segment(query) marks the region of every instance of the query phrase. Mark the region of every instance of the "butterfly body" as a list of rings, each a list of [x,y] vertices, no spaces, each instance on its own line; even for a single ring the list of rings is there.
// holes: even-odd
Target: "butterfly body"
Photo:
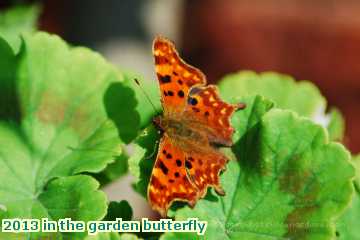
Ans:
[[[193,143],[202,144],[202,145],[207,144],[206,139],[202,133],[197,130],[196,126],[190,126],[180,119],[174,119],[158,116],[160,117],[155,118],[153,122],[157,125],[158,128],[162,130],[164,135],[166,135],[171,139],[175,142],[173,143],[178,144],[182,147],[193,148]]]
[[[185,63],[179,56],[173,44],[165,38],[157,37],[154,42],[153,52],[155,59],[155,66],[160,86],[162,104],[164,112],[162,116],[158,116],[153,119],[154,124],[163,132],[148,189],[148,199],[152,207],[159,212],[162,216],[166,216],[169,207],[173,201],[186,201],[190,206],[194,206],[197,200],[205,195],[208,187],[212,186],[219,195],[224,194],[219,182],[219,173],[223,171],[228,160],[224,154],[219,151],[217,145],[231,146],[233,130],[230,124],[230,117],[234,111],[244,107],[243,105],[236,105],[225,103],[220,98],[215,85],[206,85],[206,79],[204,74],[199,70]]]

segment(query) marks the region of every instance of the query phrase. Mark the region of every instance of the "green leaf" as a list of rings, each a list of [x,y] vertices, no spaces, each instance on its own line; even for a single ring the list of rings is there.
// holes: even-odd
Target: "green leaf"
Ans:
[[[19,233],[15,234],[11,233],[6,233],[0,232],[0,239],[12,240],[27,239],[27,235],[24,233]]]
[[[134,234],[125,233],[120,235],[120,240],[139,240],[143,238],[139,238]]]
[[[219,85],[220,90],[225,100],[233,102],[239,102],[239,98],[245,96],[258,94],[274,102],[277,108],[293,110],[302,116],[308,117],[317,123],[328,128],[331,140],[342,140],[344,132],[344,126],[343,119],[339,111],[335,109],[331,110],[329,114],[325,114],[326,104],[326,100],[321,94],[317,87],[310,82],[306,81],[301,81],[297,82],[290,76],[272,72],[268,72],[257,74],[251,71],[241,71],[241,72],[225,76],[220,82]]]
[[[0,119],[9,120],[19,122],[20,120],[19,103],[16,97],[16,87],[14,79],[16,74],[17,60],[11,48],[5,40],[0,37],[0,104],[1,102],[0,109]]]
[[[109,118],[115,123],[118,129],[119,135],[124,142],[128,144],[132,142],[141,133],[141,129],[149,125],[152,119],[161,109],[158,85],[148,81],[143,81],[141,76],[127,71],[124,75],[124,80],[121,84],[117,83],[111,85],[105,96],[105,101]],[[125,103],[123,108],[119,108],[119,103]],[[139,86],[136,82],[135,78],[139,82]]]
[[[139,238],[137,235],[129,233],[125,233],[120,235],[120,240],[140,240],[144,238]]]
[[[120,138],[126,143],[130,143],[137,135],[139,131],[140,123],[140,117],[139,113],[135,109],[138,103],[134,92],[131,88],[127,86],[125,81],[121,82],[116,82],[111,84],[106,92],[104,97],[104,101],[109,118],[115,123],[119,133]]]
[[[360,193],[360,154],[354,157],[353,158],[353,162],[355,166],[356,170],[355,186],[356,186],[358,192]]]
[[[329,134],[330,139],[335,140],[341,141],[343,139],[345,130],[345,121],[342,115],[338,109],[334,108],[332,108],[329,113],[330,117],[330,121],[328,127],[327,127]]]
[[[358,228],[360,216],[360,193],[358,192],[357,191],[352,200],[352,202],[350,206],[340,218],[338,219],[337,224],[337,239],[343,240],[354,239],[360,239],[360,232]]]
[[[8,217],[33,218],[47,217],[53,219],[64,218],[70,216],[74,216],[73,220],[100,220],[106,215],[106,198],[99,198],[94,202],[89,202],[94,197],[102,193],[93,190],[95,183],[93,179],[88,180],[70,181],[66,177],[84,172],[96,173],[101,171],[118,156],[122,155],[122,143],[119,138],[115,124],[109,120],[104,97],[112,84],[122,84],[123,76],[97,54],[85,48],[70,48],[58,37],[43,33],[38,33],[32,36],[28,35],[24,39],[24,45],[19,55],[16,70],[16,77],[12,83],[16,89],[20,120],[11,122],[6,118],[0,119],[0,182],[4,183],[0,189],[0,205],[4,205],[7,209]],[[87,190],[81,193],[81,198],[73,198],[71,204],[83,207],[75,208],[73,212],[61,211],[51,211],[49,207],[58,205],[58,199],[55,194],[49,195],[49,188],[53,192],[60,191],[61,184],[67,184],[65,189],[74,189],[78,186],[88,186]],[[121,88],[122,94],[131,96],[131,88]],[[3,107],[10,103],[0,104],[0,112],[4,112]],[[128,108],[122,101],[123,106],[118,108]],[[97,210],[88,211],[90,207]]]
[[[94,177],[99,181],[102,187],[110,183],[119,178],[127,173],[128,169],[128,157],[126,153],[125,152],[119,156],[116,157],[114,162],[109,164],[104,170],[99,173],[93,174],[91,175]]]
[[[40,218],[41,216],[48,215],[55,219],[59,219],[65,216],[73,219],[80,219],[83,221],[90,221],[96,219],[101,219],[104,215],[104,211],[106,208],[106,197],[104,193],[96,190],[99,186],[98,182],[91,177],[78,175],[79,176],[62,177],[50,182],[45,191],[39,195],[38,199],[40,203],[38,211],[36,209],[37,206],[32,205],[34,210],[33,215]],[[65,239],[67,237],[71,238],[74,233],[62,233]],[[77,233],[75,234],[85,236],[87,233]]]
[[[155,84],[151,84],[141,80],[141,77],[133,73],[126,73],[124,76],[124,81],[120,83],[112,83],[105,95],[104,100],[109,118],[116,124],[120,138],[126,143],[131,143],[134,139],[138,137],[142,127],[149,125],[151,118],[156,114],[152,104],[158,109],[160,108],[159,94]],[[123,163],[127,157],[124,153],[120,158],[123,158],[121,160],[111,164],[102,172],[95,176],[102,184],[106,184],[120,176],[127,171],[127,167]],[[133,161],[141,161],[136,150],[134,155],[133,153],[128,161],[128,162],[133,164]],[[136,163],[129,166],[130,170],[134,167],[137,167]],[[139,80],[140,86],[135,83],[135,79]],[[146,93],[149,98],[148,100],[145,95]],[[122,103],[123,107],[119,108]]]
[[[146,197],[147,192],[147,188],[150,178],[152,170],[153,165],[156,157],[159,137],[159,133],[158,132],[153,125],[149,125],[138,137],[134,142],[133,147],[133,153],[129,160],[129,170],[132,175],[135,176],[134,185],[135,190],[143,196]]]
[[[241,160],[246,168],[250,171],[254,169],[253,165],[258,163],[252,159],[258,159],[257,155],[259,152],[257,148],[258,146],[258,140],[257,136],[259,129],[259,124],[262,116],[267,112],[273,107],[273,103],[268,100],[263,98],[262,96],[257,95],[255,96],[248,96],[240,99],[240,103],[241,102],[245,103],[247,107],[243,110],[239,111],[235,113],[232,119],[232,126],[236,126],[236,130],[233,136],[233,140],[234,144],[232,147],[233,152],[237,154],[237,158]]]
[[[84,239],[87,240],[119,240],[121,239],[119,234],[117,233],[99,233],[95,235],[89,235]]]
[[[84,239],[87,240],[139,240],[143,238],[139,238],[134,234],[128,233],[124,233],[120,235],[117,233],[99,233],[96,235],[88,236]]]
[[[116,152],[120,155],[122,150],[121,143],[118,138],[114,124],[108,120],[103,97],[111,86],[109,84],[121,83],[122,77],[112,66],[107,63],[98,55],[85,48],[75,48],[71,49],[58,37],[43,33],[39,33],[25,39],[25,49],[19,64],[17,84],[21,107],[22,120],[21,127],[26,143],[32,147],[32,157],[39,160],[34,162],[36,186],[41,186],[50,178],[75,174],[81,172],[97,172],[105,168],[107,164],[114,161],[114,156]]]
[[[99,186],[98,182],[89,176],[83,175],[75,175],[77,176],[61,177],[52,181],[45,187],[45,191],[40,194],[38,198],[42,206],[46,209],[47,213],[55,219],[59,219],[65,216],[75,219],[81,219],[85,221],[96,219],[100,216],[104,215],[103,210],[107,208],[105,203],[106,199],[105,193],[96,190]],[[97,209],[93,207],[97,205]]]
[[[355,193],[353,196],[352,201],[348,207],[343,215],[338,219],[337,224],[337,239],[345,239],[343,240],[352,239],[360,239],[360,232],[358,228],[359,221],[360,217],[360,155],[358,155],[353,157],[353,161],[356,171],[356,176],[354,182]]]
[[[20,38],[21,34],[28,33],[32,32],[36,30],[37,20],[40,13],[40,7],[37,5],[33,5],[31,6],[17,6],[3,12],[0,12],[0,35],[7,41],[8,41],[12,48],[15,53],[19,51],[21,43],[21,39]]]
[[[259,74],[249,71],[243,71],[238,73],[227,75],[219,82],[219,87],[224,98],[229,101],[236,101],[241,96],[253,95],[257,94],[261,95],[275,103],[276,107],[284,109],[290,109],[296,112],[300,115],[308,117],[311,117],[315,115],[319,108],[325,109],[326,103],[324,97],[322,97],[319,91],[312,83],[304,81],[299,82],[295,82],[293,78],[289,76],[272,72],[267,72]]]
[[[127,201],[123,200],[124,201],[116,202],[114,201],[110,202],[109,206],[108,207],[108,212],[104,219],[106,221],[115,221],[117,217],[118,218],[122,218],[122,220],[127,221],[131,220],[132,218],[133,212],[131,207]]]
[[[278,239],[286,238],[295,239],[331,239],[335,237],[335,220],[344,210],[349,203],[353,192],[352,181],[354,170],[349,161],[350,156],[343,146],[337,143],[329,142],[328,137],[323,128],[304,118],[299,117],[292,112],[276,109],[265,112],[269,105],[265,102],[262,104],[256,103],[265,110],[258,111],[250,103],[248,111],[239,111],[239,122],[250,128],[238,141],[234,151],[238,161],[230,161],[221,179],[226,195],[212,200],[200,200],[193,210],[186,206],[172,213],[178,221],[192,217],[196,217],[209,222],[205,236],[199,239]],[[168,233],[163,235],[161,239],[178,239],[185,236],[181,233]],[[186,236],[195,238],[195,234],[187,234]],[[265,113],[261,119],[261,112]]]
[[[146,81],[142,81],[140,76],[132,73],[124,73],[124,80],[120,83],[115,83],[110,86],[104,98],[107,111],[109,118],[115,123],[121,138],[126,144],[130,143],[141,133],[141,129],[148,126],[155,114],[160,112],[160,101],[159,92],[156,84],[150,83]],[[139,80],[140,86],[136,84],[135,79]],[[120,109],[119,104],[123,104]]]
[[[144,81],[142,77],[138,75],[133,73],[127,72],[125,75],[125,84],[134,90],[136,98],[138,103],[135,110],[139,113],[140,117],[140,127],[143,128],[147,127],[150,124],[153,117],[161,112],[161,107],[159,87],[157,81]],[[140,86],[136,84],[135,79],[137,79],[140,85]]]

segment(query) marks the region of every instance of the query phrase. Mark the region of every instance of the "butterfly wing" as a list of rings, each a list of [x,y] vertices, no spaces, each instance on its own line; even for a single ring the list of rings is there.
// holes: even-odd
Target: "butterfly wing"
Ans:
[[[185,160],[185,167],[191,182],[195,185],[198,190],[200,199],[205,195],[208,187],[212,186],[218,194],[223,195],[226,193],[223,190],[220,185],[219,176],[222,170],[224,170],[226,163],[229,160],[219,151],[209,147],[209,148],[204,151],[191,151],[185,152],[186,157]]]
[[[155,60],[156,72],[159,81],[161,94],[161,99],[165,118],[171,116],[174,118],[180,118],[185,122],[197,126],[205,131],[208,135],[210,141],[228,146],[232,145],[231,137],[234,131],[230,124],[230,118],[232,114],[238,108],[238,105],[234,105],[223,102],[219,96],[216,86],[212,85],[204,87],[206,83],[206,77],[200,70],[185,63],[179,56],[173,43],[165,38],[161,37],[157,37],[154,41],[153,48],[153,52]]]
[[[176,146],[171,142],[170,138],[164,135],[161,140],[156,160],[152,172],[149,186],[148,187],[148,199],[153,209],[158,211],[162,216],[166,216],[167,211],[172,202],[176,200],[188,202],[190,205],[194,205],[198,197],[198,190],[190,181],[187,175],[185,164],[185,154],[183,150]]]
[[[230,118],[235,110],[242,107],[242,105],[229,104],[221,100],[217,91],[217,87],[213,85],[199,88],[193,88],[190,93],[187,105],[184,113],[183,120],[188,126],[193,126],[200,131],[205,132],[208,138],[211,143],[216,143],[228,146],[232,146],[232,135],[234,130],[230,123]]]
[[[192,149],[185,149],[180,142],[176,144],[172,143],[170,138],[164,135],[159,146],[159,149],[148,188],[148,199],[153,209],[158,211],[162,216],[166,216],[167,210],[173,201],[179,201],[188,202],[190,206],[194,206],[198,199],[203,197],[206,193],[208,186],[213,186],[219,194],[224,194],[219,182],[219,174],[224,169],[227,158],[220,152],[209,147],[200,151]]]
[[[155,68],[160,86],[162,104],[164,111],[164,116],[168,116],[170,114],[182,113],[186,104],[188,95],[191,87],[206,84],[206,77],[200,70],[185,63],[179,56],[173,43],[165,38],[161,37],[157,37],[154,41],[153,46],[153,53],[155,60]]]

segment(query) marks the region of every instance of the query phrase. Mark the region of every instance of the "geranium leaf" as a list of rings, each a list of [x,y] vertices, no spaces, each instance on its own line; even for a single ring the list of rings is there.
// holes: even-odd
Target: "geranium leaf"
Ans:
[[[356,170],[356,176],[354,182],[355,193],[353,196],[352,201],[349,206],[346,210],[344,214],[339,218],[336,225],[337,227],[337,239],[345,240],[350,239],[360,239],[360,232],[358,228],[359,221],[360,215],[360,155],[356,155],[358,156],[353,157],[353,162],[355,166]]]
[[[219,87],[224,98],[230,101],[233,101],[242,96],[253,95],[258,94],[274,102],[277,108],[289,109],[294,111],[303,116],[310,117],[314,116],[319,108],[324,109],[326,104],[324,97],[320,93],[319,91],[312,83],[304,81],[300,82],[295,82],[293,78],[289,76],[272,72],[267,72],[258,74],[251,71],[243,71],[238,73],[227,75],[219,82]]]
[[[131,207],[127,201],[123,200],[124,201],[117,202],[113,201],[109,203],[108,210],[108,212],[104,219],[106,221],[115,221],[117,217],[118,218],[122,218],[122,220],[127,221],[131,220],[132,218],[133,212]]]
[[[229,101],[238,101],[240,97],[258,94],[274,102],[277,108],[293,110],[302,116],[310,118],[315,122],[329,129],[331,140],[342,140],[343,136],[343,126],[341,113],[337,110],[332,111],[328,114],[325,113],[326,107],[326,100],[321,94],[318,88],[310,82],[306,81],[299,81],[297,82],[290,76],[273,72],[267,72],[258,74],[251,71],[241,71],[241,72],[225,76],[219,83],[219,87],[224,98]]]
[[[249,134],[253,134],[254,144],[242,144],[234,152],[237,159],[229,162],[227,169],[222,176],[222,185],[226,193],[225,197],[218,197],[217,201],[202,200],[198,202],[193,210],[186,206],[172,213],[178,221],[191,217],[196,217],[209,222],[205,236],[198,238],[213,239],[330,239],[335,237],[335,220],[349,203],[353,192],[352,181],[354,174],[354,169],[350,163],[349,154],[342,145],[330,142],[323,128],[288,111],[274,109],[266,113],[255,127]],[[178,239],[183,237],[182,233],[168,233],[163,235],[163,239]],[[239,113],[242,123],[246,125],[249,114],[244,111]]]
[[[0,36],[7,40],[16,54],[20,50],[21,40],[20,38],[21,34],[28,33],[35,31],[38,17],[40,12],[40,8],[38,5],[22,6],[18,5],[3,12],[0,12]]]
[[[360,193],[357,191],[354,195],[351,204],[345,212],[338,220],[336,225],[337,229],[336,235],[338,240],[359,239],[360,239],[360,232],[358,228],[359,221],[360,215]]]
[[[85,240],[140,240],[143,238],[139,238],[134,234],[128,233],[124,233],[120,235],[117,233],[113,233],[113,232],[111,233],[99,233],[95,235],[90,235],[85,238]]]
[[[85,48],[70,48],[58,37],[43,33],[24,36],[24,44],[20,53],[17,58],[15,76],[12,85],[16,90],[16,97],[18,104],[19,121],[3,117],[0,122],[0,181],[4,183],[0,189],[0,202],[7,210],[7,218],[40,218],[45,217],[52,219],[71,217],[75,220],[100,220],[106,215],[106,198],[96,189],[98,184],[92,177],[79,177],[75,182],[70,176],[84,172],[96,173],[101,171],[118,156],[122,155],[122,143],[119,138],[117,129],[114,123],[108,119],[107,111],[104,97],[112,83],[122,83],[123,77],[117,70],[97,54]],[[64,199],[63,205],[82,206],[71,211],[51,211],[58,203],[59,199],[55,194],[63,188],[76,193],[78,186],[84,186],[84,192],[80,192],[82,197]],[[122,88],[122,95],[131,97],[132,88]],[[9,103],[1,104],[1,109]],[[36,239],[37,233],[30,236]],[[46,233],[38,235],[46,237]],[[89,211],[90,207],[96,210]],[[122,108],[128,108],[125,104]]]
[[[339,141],[343,140],[345,128],[345,121],[342,115],[338,109],[334,108],[332,108],[329,113],[330,117],[330,121],[327,129],[328,129],[330,139]]]
[[[153,125],[149,125],[138,137],[134,142],[133,147],[133,153],[129,160],[129,171],[135,176],[135,180],[134,187],[136,191],[145,197],[147,193],[147,188],[155,158],[157,153],[158,142],[159,138],[159,134]]]

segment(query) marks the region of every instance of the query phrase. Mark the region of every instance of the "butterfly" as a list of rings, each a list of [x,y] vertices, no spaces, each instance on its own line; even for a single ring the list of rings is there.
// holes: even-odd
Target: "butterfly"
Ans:
[[[156,37],[153,43],[153,53],[155,60],[155,68],[160,88],[161,101],[164,115],[155,117],[153,121],[163,134],[160,140],[157,156],[155,161],[147,191],[148,200],[153,209],[159,212],[164,218],[167,214],[168,209],[174,201],[181,201],[186,202],[193,208],[199,199],[204,197],[209,186],[213,187],[220,196],[225,194],[219,182],[219,175],[225,168],[228,158],[218,150],[218,146],[232,146],[232,137],[234,130],[230,123],[230,118],[234,111],[244,108],[245,104],[228,104],[220,99],[216,85],[206,85],[206,77],[200,70],[185,63],[180,57],[173,43],[164,37]]]

